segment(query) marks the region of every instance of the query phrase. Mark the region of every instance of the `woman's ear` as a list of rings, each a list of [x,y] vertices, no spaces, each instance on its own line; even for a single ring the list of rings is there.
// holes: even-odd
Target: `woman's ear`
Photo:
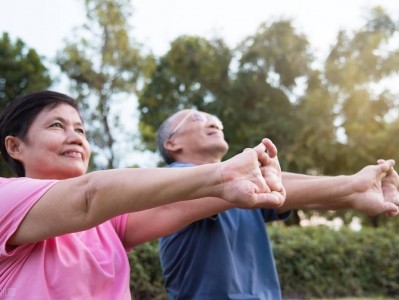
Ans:
[[[7,136],[5,139],[5,146],[6,150],[10,156],[14,159],[19,160],[21,157],[21,142],[19,138],[14,136]]]

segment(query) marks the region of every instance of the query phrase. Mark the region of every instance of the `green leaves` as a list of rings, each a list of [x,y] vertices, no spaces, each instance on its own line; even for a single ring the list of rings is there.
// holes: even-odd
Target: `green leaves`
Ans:
[[[7,33],[3,33],[0,39],[0,111],[2,111],[8,103],[17,97],[27,93],[46,89],[50,86],[52,82],[42,58],[37,53],[34,49],[27,47],[23,41],[19,39],[13,42]],[[7,176],[12,175],[3,160],[0,160],[0,176]]]
[[[283,170],[302,173],[321,174],[350,174],[358,171],[367,164],[374,164],[380,158],[393,158],[399,161],[398,145],[397,94],[374,88],[399,72],[399,50],[394,42],[398,32],[395,23],[383,9],[376,7],[370,13],[363,26],[352,32],[339,32],[328,56],[316,66],[307,37],[297,31],[290,20],[279,20],[272,23],[262,23],[254,34],[244,39],[236,49],[229,49],[221,40],[211,41],[200,37],[182,36],[173,41],[168,53],[156,61],[156,70],[147,80],[139,96],[140,129],[144,142],[151,150],[155,150],[155,133],[161,122],[178,109],[193,107],[218,115],[224,123],[226,139],[231,147],[226,158],[258,143],[262,137],[270,137],[279,149],[279,157]],[[343,219],[352,219],[350,214]]]
[[[182,36],[173,41],[170,49],[166,55],[160,58],[157,62],[156,70],[151,75],[144,87],[139,94],[140,126],[141,135],[145,143],[151,150],[155,150],[155,132],[161,122],[178,109],[195,107],[199,109],[214,112],[218,110],[218,106],[221,104],[216,97],[220,98],[224,97],[229,86],[228,69],[231,58],[231,52],[223,42],[219,40],[208,41],[199,37]]]
[[[34,49],[28,48],[22,40],[18,39],[14,42],[11,39],[7,33],[3,33],[0,39],[0,110],[2,110],[8,102],[12,100],[18,96],[29,92],[36,91],[48,88],[52,82],[48,73],[48,71],[41,58]]]
[[[123,154],[117,152],[117,136],[126,135],[126,140],[134,138],[127,136],[129,130],[125,131],[121,125],[119,116],[114,113],[113,108],[131,96],[136,90],[137,81],[144,75],[152,71],[153,67],[153,59],[149,56],[141,55],[140,47],[129,36],[128,18],[131,13],[130,1],[126,0],[111,1],[105,0],[85,0],[88,21],[80,30],[79,36],[68,42],[63,50],[58,53],[57,62],[61,69],[70,79],[84,112],[88,125],[88,134],[95,147],[94,152],[103,159],[97,161],[96,168],[112,168],[117,167]],[[133,105],[129,105],[132,109],[133,114]]]

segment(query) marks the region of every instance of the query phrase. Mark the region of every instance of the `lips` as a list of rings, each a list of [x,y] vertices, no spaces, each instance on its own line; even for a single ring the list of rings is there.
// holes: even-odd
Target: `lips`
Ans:
[[[213,130],[215,131],[211,131],[206,134],[208,135],[220,135],[221,133],[221,131],[217,130]]]
[[[67,151],[69,152],[64,152],[62,155],[67,157],[76,158],[82,159],[83,157],[82,153],[74,151]]]

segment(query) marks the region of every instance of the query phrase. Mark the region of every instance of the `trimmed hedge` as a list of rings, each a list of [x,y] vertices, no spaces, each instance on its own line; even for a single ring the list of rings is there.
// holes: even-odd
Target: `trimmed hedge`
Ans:
[[[134,300],[166,300],[167,298],[163,284],[162,273],[158,256],[158,241],[152,241],[136,247],[134,249],[129,255],[129,260],[131,268],[130,287],[132,298]]]
[[[284,299],[355,297],[389,297],[399,298],[399,236],[393,231],[382,229],[374,229],[366,228],[357,233],[348,229],[335,231],[325,227],[287,227],[278,225],[268,227],[278,271]],[[131,288],[133,300],[162,300],[167,299],[164,289],[158,256],[158,243],[154,241],[135,248],[129,256],[131,264]]]
[[[345,229],[335,231],[325,227],[279,227],[270,227],[269,233],[272,242],[282,290],[284,298],[334,297],[395,297],[399,296],[399,261],[398,257],[399,237],[395,232],[383,229],[374,229],[366,228],[358,232]]]

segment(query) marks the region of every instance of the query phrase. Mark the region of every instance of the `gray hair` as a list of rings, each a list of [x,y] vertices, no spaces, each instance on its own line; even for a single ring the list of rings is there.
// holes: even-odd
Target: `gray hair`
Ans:
[[[172,117],[176,114],[173,114],[173,115],[167,118],[160,126],[157,131],[156,140],[158,149],[164,161],[168,164],[175,162],[174,158],[172,157],[167,149],[165,149],[164,145],[165,141],[169,138],[171,130],[171,125],[172,125],[171,121]]]

